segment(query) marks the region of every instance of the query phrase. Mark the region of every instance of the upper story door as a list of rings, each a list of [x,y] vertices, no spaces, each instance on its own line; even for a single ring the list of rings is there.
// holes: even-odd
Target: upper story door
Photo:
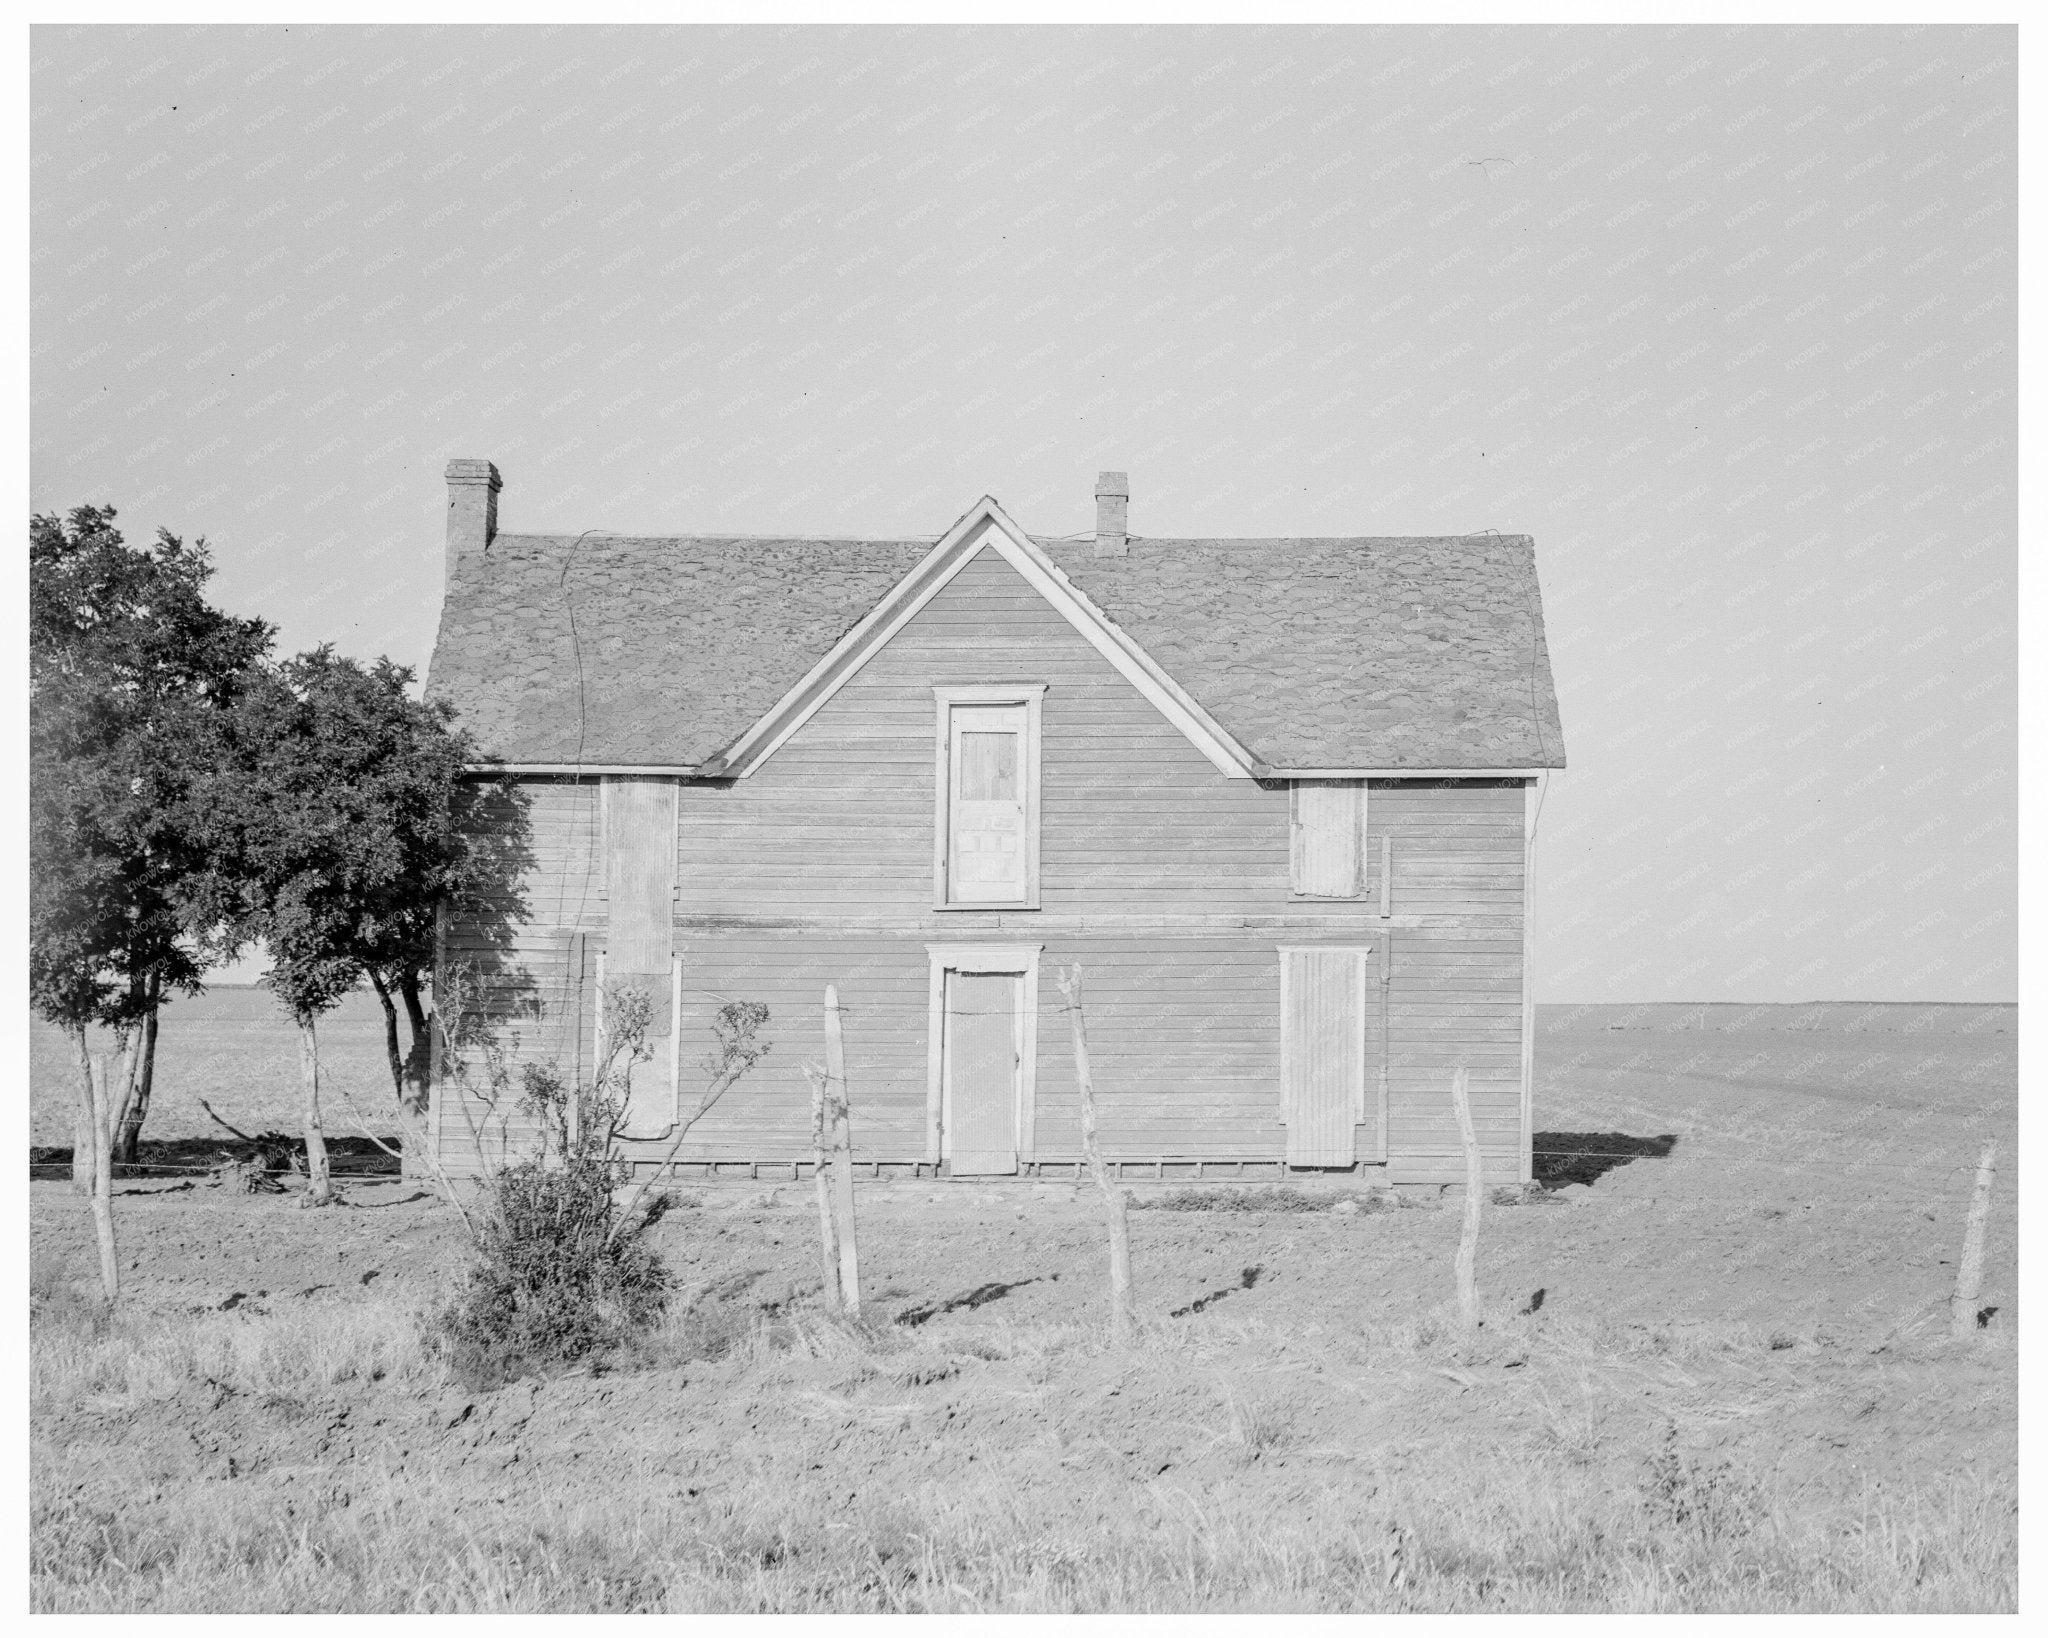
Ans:
[[[1022,904],[1030,895],[1027,813],[1028,708],[1024,705],[952,706],[947,766],[950,790],[948,887],[950,901],[957,904]]]

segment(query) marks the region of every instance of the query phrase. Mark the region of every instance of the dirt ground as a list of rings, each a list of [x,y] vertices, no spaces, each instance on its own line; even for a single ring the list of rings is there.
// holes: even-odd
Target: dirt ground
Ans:
[[[862,1284],[891,1341],[840,1349],[803,1330],[818,1286],[815,1205],[808,1186],[723,1184],[688,1189],[656,1234],[684,1289],[710,1292],[784,1346],[477,1393],[429,1376],[279,1395],[183,1381],[157,1393],[44,1395],[33,1430],[39,1499],[52,1530],[230,1491],[247,1506],[398,1508],[423,1484],[464,1519],[622,1499],[692,1541],[721,1541],[763,1505],[873,1543],[909,1529],[890,1510],[973,1505],[1019,1540],[1102,1541],[1187,1505],[1319,1517],[1340,1496],[1392,1498],[1468,1470],[1475,1498],[1506,1472],[1547,1493],[1646,1496],[1697,1520],[1720,1473],[1790,1521],[1869,1498],[1987,1484],[2004,1496],[2016,1474],[2015,1177],[2004,1163],[1995,1190],[1977,1337],[1943,1340],[1976,1148],[1987,1135],[2011,1158],[2016,1044],[2009,1011],[1935,1030],[1654,1028],[1583,1010],[1546,1036],[1539,1106],[1554,1167],[1590,1180],[1524,1205],[1487,1207],[1478,1264],[1488,1324],[1466,1338],[1446,1318],[1460,1212],[1428,1195],[1389,1211],[1172,1211],[1145,1185],[1130,1221],[1147,1343],[1132,1357],[1102,1347],[1105,1251],[1096,1201],[1068,1184],[861,1184]],[[332,1324],[428,1307],[461,1263],[462,1235],[451,1211],[406,1181],[351,1185],[346,1210],[302,1212],[293,1196],[239,1197],[151,1180],[124,1185],[118,1203],[131,1310],[174,1324]],[[32,1184],[34,1255],[46,1283],[92,1272],[89,1218],[62,1184]],[[746,1561],[768,1607],[848,1607],[771,1555]],[[1474,1607],[1469,1596],[1385,1605],[1406,1582],[1391,1569],[1382,1584],[1304,1599],[1308,1607]],[[960,1570],[951,1602],[927,1586],[907,1607],[989,1607]],[[1232,1600],[1149,1593],[1135,1602],[1211,1608]],[[363,1597],[377,1607],[434,1607],[387,1591]],[[1030,1586],[1063,1586],[1056,1552]],[[616,1608],[691,1599],[619,1593]],[[1623,1139],[1666,1152],[1622,1161]],[[1070,1589],[1068,1608],[1119,1598]]]
[[[202,1098],[232,1126],[254,1135],[271,1130],[294,1131],[300,1118],[301,1091],[296,1029],[269,991],[254,986],[223,986],[196,997],[176,997],[162,1008],[152,1105],[143,1135],[151,1139],[220,1138],[223,1134],[199,1105]],[[373,1118],[393,1097],[381,1010],[370,992],[349,993],[318,1025],[323,1074],[331,1093],[324,1123],[332,1136],[357,1131],[349,1103]],[[57,1029],[35,1016],[29,1026],[30,1143],[39,1146],[67,1146],[72,1142],[77,1078],[72,1046]],[[112,1053],[112,1036],[100,1030],[89,1040],[93,1050]]]

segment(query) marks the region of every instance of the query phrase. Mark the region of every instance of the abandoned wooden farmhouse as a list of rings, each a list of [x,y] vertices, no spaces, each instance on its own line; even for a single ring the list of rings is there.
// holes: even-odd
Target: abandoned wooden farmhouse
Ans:
[[[824,987],[839,989],[857,1161],[883,1175],[1067,1175],[1081,1155],[1074,1051],[1056,977],[1079,962],[1103,1153],[1131,1176],[1268,1175],[1287,1168],[1378,1169],[1389,1182],[1463,1180],[1451,1077],[1465,1065],[1490,1179],[1530,1177],[1532,1026],[1529,949],[1534,826],[1543,780],[1565,760],[1529,537],[1162,539],[1128,533],[1125,476],[1102,473],[1092,537],[1033,537],[986,497],[936,539],[514,535],[496,529],[500,476],[487,460],[449,463],[445,600],[427,685],[529,797],[526,873],[511,926],[444,915],[441,964],[484,992],[512,1055],[590,1070],[603,994],[633,986],[653,997],[652,1058],[634,1067],[629,1137],[649,1160],[698,1100],[717,1007],[734,999],[767,1004],[769,1053],[686,1137],[685,1170],[782,1167],[811,1155],[810,1061],[822,1060]],[[477,1165],[471,1093],[438,1071],[431,1131],[451,1172]]]

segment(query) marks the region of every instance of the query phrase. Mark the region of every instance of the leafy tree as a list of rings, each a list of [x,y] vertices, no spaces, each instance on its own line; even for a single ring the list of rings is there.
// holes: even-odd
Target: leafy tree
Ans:
[[[445,705],[414,702],[402,692],[411,672],[393,666],[385,684],[362,695],[356,720],[361,733],[384,746],[375,770],[393,873],[375,903],[366,906],[354,950],[385,1014],[387,1058],[399,1102],[414,1116],[426,1113],[433,1019],[423,993],[434,967],[440,914],[460,913],[469,933],[494,959],[505,954],[513,924],[525,909],[521,882],[532,860],[528,842],[528,799],[512,780],[458,776],[476,754],[467,737],[451,728],[452,714]],[[409,1045],[400,1053],[398,1004],[405,1010]]]
[[[422,1063],[429,1022],[419,1004],[419,978],[431,962],[436,902],[498,889],[523,861],[523,851],[504,845],[505,829],[472,823],[479,806],[502,791],[459,777],[475,754],[466,736],[451,728],[448,708],[408,697],[413,671],[383,658],[366,666],[323,646],[265,671],[223,720],[222,780],[204,815],[213,864],[191,902],[197,919],[225,927],[231,943],[261,942],[273,961],[266,982],[299,1027],[311,1201],[323,1205],[331,1196],[319,1101],[318,1019],[367,976],[384,1004],[394,1091],[407,1097],[407,1066],[399,1051],[393,989],[405,997],[414,1028],[413,1064]]]
[[[209,953],[181,915],[185,884],[206,865],[204,840],[188,824],[194,790],[211,783],[214,737],[205,726],[230,707],[273,636],[266,621],[229,616],[208,604],[204,587],[214,571],[203,538],[188,543],[161,528],[150,545],[131,545],[119,534],[112,506],[86,506],[30,519],[30,981],[32,1005],[73,1039],[82,1086],[89,1077],[87,1029],[112,1027],[128,1074],[113,1090],[117,1116],[115,1158],[132,1162],[150,1097],[158,1009],[170,992],[197,993]]]

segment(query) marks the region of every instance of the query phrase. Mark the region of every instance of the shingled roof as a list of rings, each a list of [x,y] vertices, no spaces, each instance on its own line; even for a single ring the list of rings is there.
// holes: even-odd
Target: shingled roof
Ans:
[[[1098,555],[1093,543],[1030,537],[1079,590],[1268,771],[1556,768],[1565,760],[1529,536],[1447,537],[1216,540],[1131,537],[1122,555]],[[931,540],[503,535],[455,560],[429,674],[428,696],[450,702],[490,759],[518,766],[701,767],[769,712],[934,548]]]

